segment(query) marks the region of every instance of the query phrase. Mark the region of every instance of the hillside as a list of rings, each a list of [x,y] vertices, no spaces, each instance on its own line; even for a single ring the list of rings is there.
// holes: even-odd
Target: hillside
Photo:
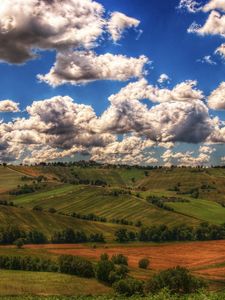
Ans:
[[[68,228],[72,228],[77,231],[83,231],[87,234],[96,233],[102,233],[108,241],[112,241],[114,237],[114,233],[119,227],[120,225],[97,222],[92,222],[78,219],[58,214],[53,214],[45,212],[37,212],[32,210],[21,208],[4,206],[0,205],[0,211],[1,227],[6,227],[11,226],[20,228],[22,230],[29,231],[33,229],[43,232],[49,239],[55,231],[59,231]]]
[[[124,219],[134,223],[140,221],[147,226],[165,224],[169,226],[178,225],[183,223],[194,226],[204,221],[214,224],[223,224],[225,219],[225,209],[223,205],[225,201],[225,168],[196,169],[188,168],[171,168],[145,169],[134,167],[118,167],[95,165],[72,165],[26,166],[14,166],[0,167],[0,191],[2,200],[13,201],[17,206],[24,207],[19,210],[8,208],[14,211],[10,218],[27,227],[31,219],[35,220],[32,209],[36,206],[40,206],[45,211],[41,227],[48,231],[52,223],[57,228],[65,226],[64,220],[70,224],[69,217],[60,215],[65,214],[70,215],[74,213],[85,215],[92,213],[99,217],[104,217],[108,221],[103,225],[112,228],[112,221]],[[148,197],[164,197],[167,205],[171,210],[165,209],[147,201]],[[24,185],[37,187],[33,192],[15,194],[11,192],[20,190]],[[57,212],[54,216],[46,213],[50,208],[54,208]],[[5,208],[1,208],[1,215],[9,215]],[[44,177],[43,181],[38,183],[38,177]],[[172,197],[176,200],[171,202]]]

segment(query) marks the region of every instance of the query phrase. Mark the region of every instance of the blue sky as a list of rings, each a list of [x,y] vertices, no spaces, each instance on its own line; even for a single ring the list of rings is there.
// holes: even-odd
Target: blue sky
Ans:
[[[111,12],[119,12],[140,21],[140,26],[132,26],[124,31],[120,40],[114,43],[105,29],[101,37],[97,39],[98,46],[92,48],[91,51],[95,51],[97,55],[111,54],[137,58],[142,55],[146,56],[150,62],[143,67],[149,73],[143,76],[147,81],[149,85],[171,90],[178,84],[190,80],[194,80],[198,83],[194,88],[202,91],[206,98],[202,98],[201,101],[206,101],[208,96],[224,81],[224,60],[222,56],[214,53],[217,48],[224,42],[224,36],[217,34],[208,34],[200,35],[196,33],[187,33],[188,29],[193,22],[203,25],[207,22],[210,12],[201,10],[191,14],[188,10],[188,5],[178,10],[180,1],[176,0],[167,1],[163,0],[109,0],[105,1],[99,0],[98,2],[105,10],[104,19],[109,21]],[[71,84],[71,82],[54,87],[37,79],[37,74],[47,74],[56,61],[56,55],[60,50],[53,47],[46,50],[38,51],[39,57],[32,60],[24,61],[19,65],[3,59],[0,65],[0,100],[9,99],[20,104],[20,111],[14,113],[2,110],[0,117],[5,125],[15,118],[31,118],[26,110],[27,106],[31,106],[34,101],[49,99],[56,96],[70,96],[78,104],[91,105],[97,117],[101,117],[110,106],[109,98],[111,94],[116,94],[129,83],[139,80],[134,78],[129,78],[125,81],[107,79],[103,80],[99,79],[85,84]],[[159,156],[166,151],[173,153],[181,151],[198,151],[198,148],[209,141],[200,140],[197,146],[191,143],[183,143],[177,139],[174,144],[173,148],[161,148],[161,145],[147,148],[149,152],[154,152],[154,158],[163,163]],[[221,163],[221,159],[224,155],[224,147],[215,145],[210,141],[211,145],[206,146],[218,150],[211,153],[208,163]],[[216,116],[221,121],[225,121],[225,110],[210,109],[209,114],[212,118]],[[157,81],[161,74],[167,74],[170,80],[159,85]],[[155,101],[140,99],[149,109],[155,105]],[[25,151],[21,157],[17,154],[14,158],[19,161],[31,155]],[[54,148],[56,152],[65,150],[62,146],[60,150],[60,145],[54,146],[48,144],[43,146]],[[138,134],[131,130],[121,132],[126,136]],[[204,61],[204,57],[210,57],[212,63]],[[202,7],[211,1],[201,1]],[[218,10],[221,15],[225,12],[219,8]],[[146,139],[145,134],[141,134],[141,139]],[[26,6],[25,1],[20,0],[21,4]],[[4,12],[0,4],[0,14]],[[118,131],[111,133],[117,136]],[[14,143],[8,140],[3,143]],[[218,100],[225,102],[225,98]],[[192,156],[199,156],[197,152]],[[42,48],[35,45],[33,48]],[[75,156],[79,152],[73,152]]]

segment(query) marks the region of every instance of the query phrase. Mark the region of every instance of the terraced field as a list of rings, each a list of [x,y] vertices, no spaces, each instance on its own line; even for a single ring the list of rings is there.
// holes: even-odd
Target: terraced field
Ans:
[[[185,214],[187,214],[196,218],[215,224],[221,224],[225,223],[225,207],[223,207],[219,204],[211,201],[198,199],[199,200],[192,200],[188,203],[169,203],[168,205],[174,209],[176,211]]]
[[[114,238],[114,233],[119,227],[119,225],[107,223],[84,221],[86,220],[81,220],[70,217],[64,216],[57,214],[52,214],[44,212],[38,212],[27,209],[2,206],[0,206],[0,213],[1,227],[14,226],[28,231],[32,229],[36,229],[44,233],[48,237],[52,236],[53,232],[61,230],[67,228],[73,228],[74,230],[78,230],[83,231],[87,234],[96,233],[103,233],[108,241],[112,241]],[[134,229],[133,227],[130,228]]]
[[[41,192],[32,195],[20,196],[13,200],[17,204],[29,208],[31,208],[37,205],[47,209],[53,207],[59,212],[61,212],[69,214],[73,212],[79,213],[84,215],[86,214],[93,213],[102,217],[106,217],[109,221],[113,219],[127,219],[134,222],[136,221],[140,221],[146,225],[160,224],[175,225],[185,223],[194,225],[200,222],[198,219],[186,216],[179,213],[174,213],[160,209],[148,203],[145,199],[139,198],[133,195],[125,195],[113,196],[111,189],[89,186],[76,186],[69,185],[65,186],[62,186],[47,192]]]

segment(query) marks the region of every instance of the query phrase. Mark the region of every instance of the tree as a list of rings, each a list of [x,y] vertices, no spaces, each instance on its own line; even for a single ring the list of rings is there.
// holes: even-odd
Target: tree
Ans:
[[[127,297],[130,297],[134,295],[143,295],[144,293],[143,287],[143,283],[142,281],[131,278],[129,278],[120,280],[119,281],[114,283],[113,287],[116,293]]]
[[[148,268],[150,263],[149,259],[145,258],[141,259],[139,261],[139,268],[143,269],[147,269]]]
[[[94,277],[94,271],[93,266],[91,262],[87,260],[77,256],[67,255],[63,255],[59,257],[59,266],[60,272],[67,274],[75,275],[87,278],[91,278]]]
[[[129,241],[128,230],[125,228],[122,228],[118,229],[115,233],[116,241],[122,243],[128,242]]]
[[[102,260],[98,262],[96,266],[96,278],[102,282],[111,283],[110,273],[115,270],[115,266],[114,266],[113,262],[112,262],[108,260]]]
[[[119,265],[123,265],[127,266],[128,264],[128,258],[122,254],[116,254],[114,255],[113,255],[111,260],[112,260],[113,263]]]
[[[17,239],[14,243],[18,249],[21,249],[24,245],[24,240],[22,238],[18,238],[20,239]]]
[[[204,281],[195,277],[195,276],[191,275],[189,271],[185,268],[179,266],[177,267],[162,271],[159,273],[153,276],[146,284],[146,292],[149,293],[157,293],[161,290],[165,288],[167,288],[171,294],[186,294],[193,293],[200,289],[205,287],[206,285]]]

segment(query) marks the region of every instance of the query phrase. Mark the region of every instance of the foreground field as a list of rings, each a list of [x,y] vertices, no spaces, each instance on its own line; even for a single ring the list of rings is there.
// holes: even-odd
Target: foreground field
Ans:
[[[111,292],[110,288],[100,283],[93,279],[85,279],[74,276],[72,276],[54,273],[41,273],[33,272],[11,271],[6,271],[0,270],[0,295],[32,295],[69,295],[67,296],[76,295],[101,295],[106,294]]]
[[[29,255],[42,256],[56,258],[60,255],[66,254],[85,257],[93,261],[97,261],[102,253],[106,253],[111,257],[112,255],[120,253],[128,257],[128,260],[132,275],[140,279],[146,279],[150,277],[157,271],[177,266],[178,265],[188,268],[195,274],[216,282],[219,281],[225,286],[225,241],[212,241],[208,242],[191,242],[181,243],[153,244],[141,243],[118,245],[114,244],[105,246],[98,245],[97,248],[93,248],[92,245],[84,245],[80,244],[74,245],[69,244],[59,245],[27,245],[22,249],[18,250],[13,246],[0,246],[0,255]],[[142,258],[148,258],[150,261],[150,269],[146,270],[142,270],[138,268],[138,261]]]

